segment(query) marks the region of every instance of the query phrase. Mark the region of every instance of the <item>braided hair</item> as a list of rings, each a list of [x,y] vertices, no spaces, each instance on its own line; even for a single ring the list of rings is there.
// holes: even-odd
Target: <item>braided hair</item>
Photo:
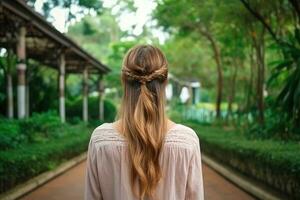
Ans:
[[[120,126],[123,134],[128,141],[130,166],[131,187],[133,192],[139,199],[150,198],[154,198],[155,189],[162,176],[159,160],[167,128],[167,119],[165,115],[165,87],[167,82],[168,70],[168,63],[163,53],[156,47],[149,45],[140,45],[129,50],[123,61],[122,76],[122,82],[124,91],[120,110],[118,115],[121,121]]]

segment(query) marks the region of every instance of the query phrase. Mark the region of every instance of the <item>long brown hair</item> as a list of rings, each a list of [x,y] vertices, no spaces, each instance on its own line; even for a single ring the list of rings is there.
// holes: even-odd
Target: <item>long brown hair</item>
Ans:
[[[149,45],[139,45],[129,50],[123,61],[122,73],[121,77],[124,91],[121,107],[119,114],[120,122],[120,129],[128,141],[130,162],[131,186],[134,194],[140,199],[144,199],[145,197],[152,198],[156,187],[162,176],[159,160],[159,156],[163,145],[163,142],[167,127],[167,119],[165,115],[165,89],[168,73],[168,63],[163,53],[156,47]],[[138,191],[136,186],[138,186]]]

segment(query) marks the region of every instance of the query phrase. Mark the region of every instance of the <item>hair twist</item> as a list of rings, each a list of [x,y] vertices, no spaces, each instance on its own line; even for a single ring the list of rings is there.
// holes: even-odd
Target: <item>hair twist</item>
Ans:
[[[145,75],[138,75],[134,73],[125,66],[124,66],[122,70],[123,73],[128,79],[133,80],[139,81],[142,84],[146,84],[146,83],[151,81],[155,79],[164,80],[167,78],[168,68],[165,66],[163,66],[149,74]]]

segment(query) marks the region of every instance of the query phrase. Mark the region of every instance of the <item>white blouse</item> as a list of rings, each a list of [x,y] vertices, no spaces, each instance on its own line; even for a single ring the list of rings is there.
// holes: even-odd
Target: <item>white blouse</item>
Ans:
[[[85,191],[85,200],[134,200],[136,199],[131,190],[128,159],[128,147],[125,139],[114,127],[112,123],[104,123],[95,129],[92,134],[89,145],[87,163]],[[194,131],[190,128],[181,124],[175,124],[167,133],[162,151],[160,157],[160,162],[163,176],[160,181],[155,192],[155,197],[160,200],[204,200],[204,195],[202,169],[199,139]]]

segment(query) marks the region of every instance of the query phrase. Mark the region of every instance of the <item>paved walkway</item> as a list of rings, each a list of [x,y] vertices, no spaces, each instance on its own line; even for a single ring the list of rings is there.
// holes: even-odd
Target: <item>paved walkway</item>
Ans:
[[[83,162],[65,173],[49,182],[36,190],[25,196],[21,200],[83,200],[85,168],[86,164],[87,163]],[[206,165],[204,163],[203,166],[204,181],[205,199],[208,200],[254,200],[254,198],[249,195],[221,176],[213,170]]]

